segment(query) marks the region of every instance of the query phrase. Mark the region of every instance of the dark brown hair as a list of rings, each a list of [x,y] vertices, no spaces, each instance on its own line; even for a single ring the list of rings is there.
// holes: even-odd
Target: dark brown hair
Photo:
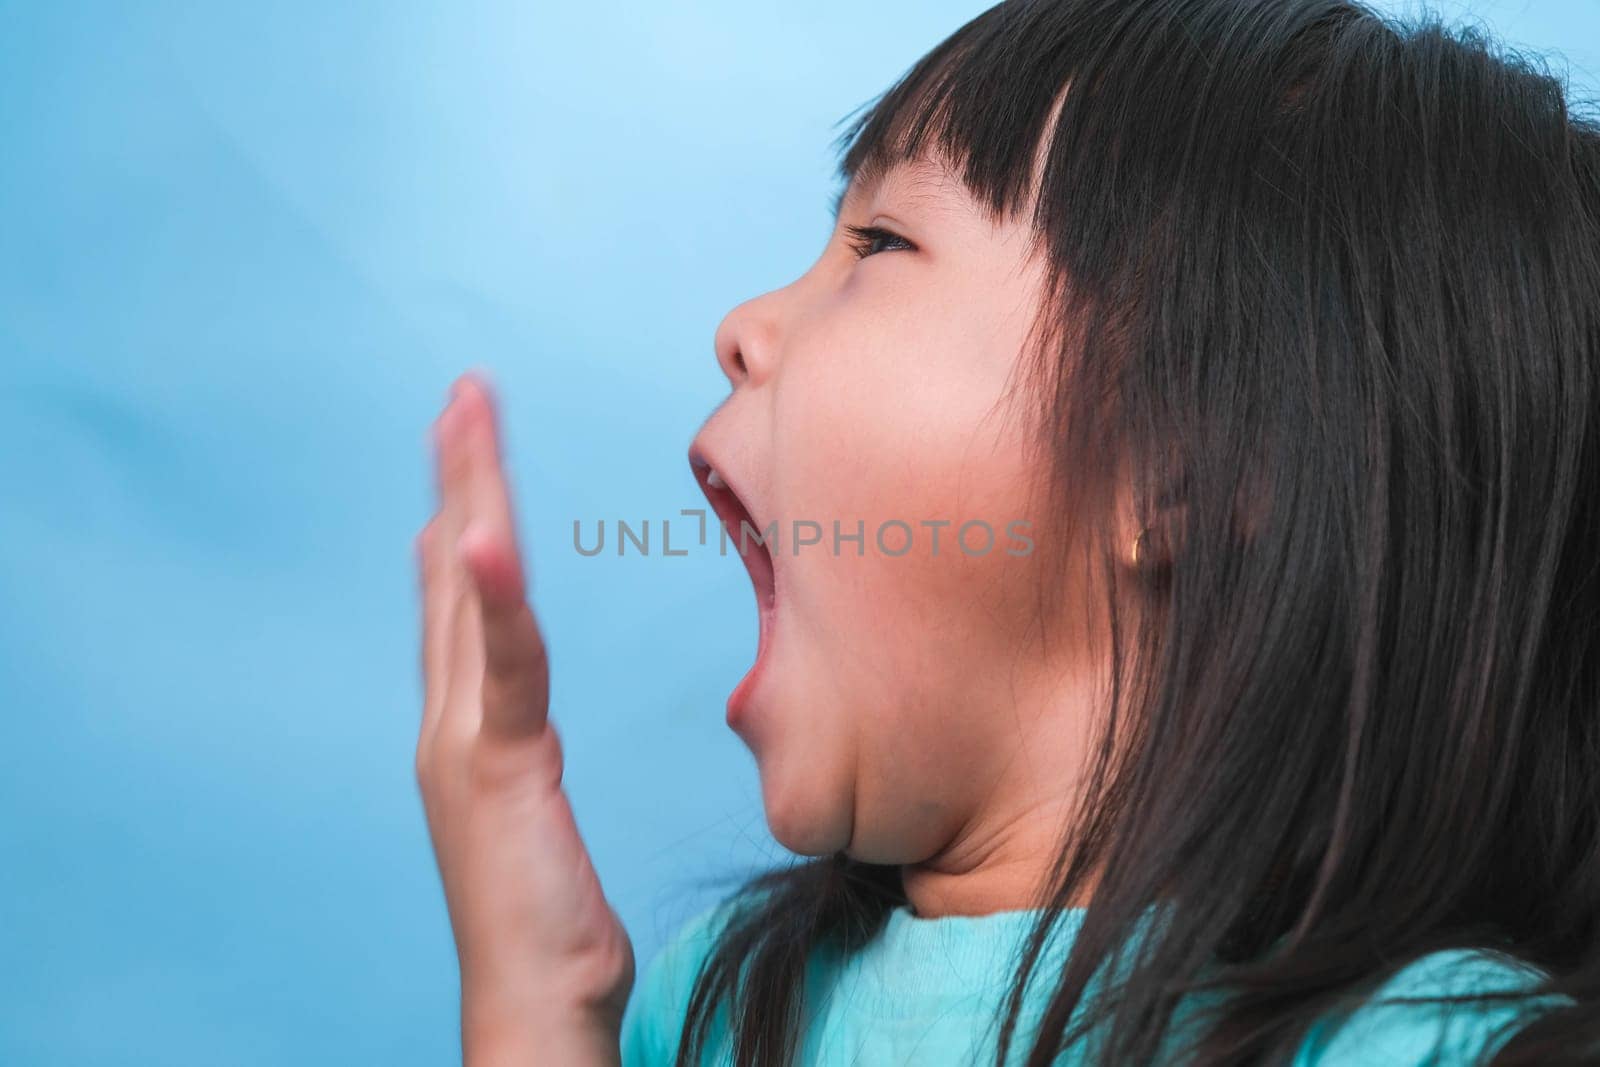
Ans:
[[[1600,130],[1541,65],[1428,15],[1406,25],[1342,0],[1012,0],[977,16],[922,59],[845,132],[843,178],[901,159],[939,155],[997,217],[1027,214],[1050,263],[1052,288],[1021,383],[1038,416],[1041,466],[1065,507],[1108,539],[1111,472],[1130,471],[1158,562],[1125,600],[1141,609],[1112,629],[1113,705],[1077,831],[1064,840],[1000,1030],[999,1061],[1007,1059],[1028,974],[1060,911],[1098,867],[1100,878],[1025,1062],[1042,1067],[1102,1019],[1111,1027],[1098,1062],[1129,1065],[1154,1059],[1179,999],[1204,990],[1226,997],[1192,1045],[1196,1064],[1284,1062],[1318,1017],[1354,1003],[1402,966],[1434,950],[1469,946],[1535,964],[1548,977],[1527,991],[1571,998],[1525,1025],[1492,1056],[1500,1067],[1600,1060]],[[834,855],[767,872],[740,889],[740,908],[698,974],[678,1051],[678,1067],[698,1063],[719,1005],[728,1008],[736,1064],[769,1067],[792,1059],[805,960],[824,943],[850,950],[873,936],[904,897],[898,871]],[[1165,920],[1124,959],[1127,931],[1158,900]],[[1084,995],[1092,975],[1117,959],[1128,975],[1106,998]],[[1107,555],[1094,558],[1113,588],[1125,583]]]

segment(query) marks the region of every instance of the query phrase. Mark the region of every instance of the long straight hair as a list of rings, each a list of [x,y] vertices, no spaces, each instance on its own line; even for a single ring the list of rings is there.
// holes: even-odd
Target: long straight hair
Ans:
[[[1061,516],[1092,535],[1052,543],[1110,545],[1117,477],[1131,486],[1150,549],[1131,575],[1102,547],[1083,558],[1112,588],[1110,705],[1077,821],[1063,837],[1003,1012],[997,1063],[1008,1061],[1026,986],[1061,912],[1097,870],[1092,898],[1026,1055],[1040,1067],[1096,1029],[1096,1064],[1155,1060],[1189,994],[1221,998],[1185,1047],[1196,1064],[1283,1063],[1324,1014],[1351,1007],[1405,964],[1435,950],[1475,947],[1540,969],[1528,995],[1564,997],[1495,1050],[1493,1065],[1569,1063],[1600,1056],[1600,149],[1600,127],[1543,64],[1426,14],[1406,23],[1339,0],[1008,0],[962,26],[873,103],[841,136],[843,179],[913,157],[944,159],[995,218],[1028,218],[1051,279],[1016,392],[1038,418],[1039,468]],[[851,951],[872,937],[905,897],[897,868],[860,863],[840,852],[751,878],[696,978],[677,1052],[677,1067],[698,1063],[723,1005],[738,1067],[792,1062],[807,957],[825,944]],[[1131,951],[1128,935],[1158,901],[1162,915]],[[1089,981],[1109,963],[1120,978],[1101,993]]]

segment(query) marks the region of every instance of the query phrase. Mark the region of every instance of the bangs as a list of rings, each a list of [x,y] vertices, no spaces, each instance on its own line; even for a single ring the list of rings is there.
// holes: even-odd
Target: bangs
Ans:
[[[1297,201],[1310,194],[1303,176],[1281,162],[1303,152],[1307,118],[1331,118],[1351,93],[1343,78],[1363,66],[1359,57],[1387,55],[1400,39],[1391,23],[1340,0],[1241,0],[1229,5],[1183,0],[1006,0],[970,20],[913,65],[889,90],[840,122],[849,124],[835,142],[842,182],[834,213],[852,185],[866,186],[897,164],[925,160],[945,166],[997,221],[1029,210],[1031,226],[1048,246],[1053,266],[1102,296],[1116,286],[1118,273],[1171,250],[1171,234],[1161,235],[1180,211],[1201,226],[1221,218],[1227,202],[1265,193]]]
[[[898,164],[925,161],[937,163],[960,177],[970,194],[996,217],[1010,215],[1023,206],[1033,185],[1036,147],[1062,79],[1059,49],[1020,49],[1015,41],[1021,24],[1014,6],[1000,4],[969,21],[922,58],[882,95],[845,118],[849,125],[835,142],[841,187],[834,201],[835,216],[851,185],[870,186]]]

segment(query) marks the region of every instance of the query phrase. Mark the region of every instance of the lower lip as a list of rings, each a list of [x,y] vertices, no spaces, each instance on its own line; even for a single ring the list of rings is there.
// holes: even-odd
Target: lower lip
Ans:
[[[729,727],[736,730],[749,719],[753,694],[763,674],[771,638],[773,608],[769,606],[760,609],[759,618],[760,628],[755,662],[732,692],[727,702],[725,722]]]

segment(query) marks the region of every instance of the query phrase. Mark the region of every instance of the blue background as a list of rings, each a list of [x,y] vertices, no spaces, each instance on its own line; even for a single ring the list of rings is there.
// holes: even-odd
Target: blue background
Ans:
[[[938,0],[572,4],[81,4],[0,2],[0,840],[0,1062],[11,1064],[438,1064],[458,1059],[455,956],[411,768],[420,700],[412,538],[433,507],[426,433],[453,376],[483,365],[500,387],[521,530],[555,667],[553,713],[563,736],[570,794],[609,895],[632,932],[641,966],[726,877],[787,858],[766,832],[753,760],[723,724],[723,702],[754,656],[756,629],[749,582],[736,558],[579,557],[571,522],[658,519],[703,504],[683,458],[689,439],[726,390],[710,347],[716,323],[738,301],[786,283],[809,265],[828,236],[837,123],[985,4]],[[1452,18],[1471,13],[1513,44],[1561,51],[1580,87],[1600,72],[1600,0],[1434,5]]]

